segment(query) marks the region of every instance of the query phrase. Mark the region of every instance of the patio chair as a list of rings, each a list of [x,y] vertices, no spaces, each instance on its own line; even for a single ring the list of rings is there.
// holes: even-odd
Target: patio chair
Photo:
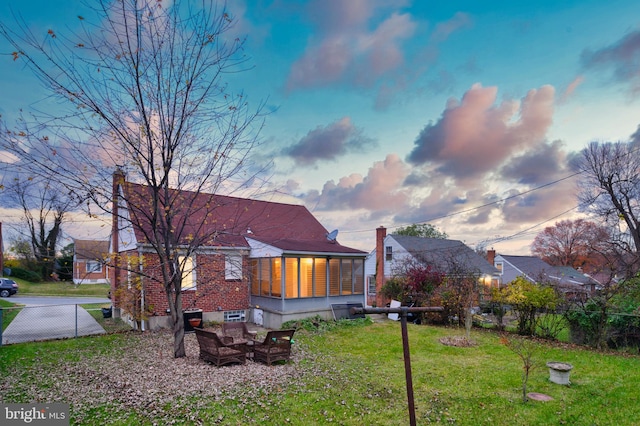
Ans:
[[[293,335],[296,330],[289,330],[269,331],[263,342],[255,341],[253,349],[254,357],[254,361],[258,361],[266,363],[268,365],[272,365],[273,362],[280,361],[287,361],[290,359],[291,351],[291,346],[293,342]]]
[[[246,350],[245,352],[246,343],[242,344],[235,344],[231,339],[218,336],[217,333],[198,328],[194,328],[200,349],[200,359],[214,364],[218,367],[226,364],[235,363],[245,364],[246,360]]]
[[[233,338],[233,342],[240,342],[244,340],[248,342],[253,342],[255,339],[257,333],[248,330],[245,322],[226,322],[222,324],[222,332],[223,336]]]

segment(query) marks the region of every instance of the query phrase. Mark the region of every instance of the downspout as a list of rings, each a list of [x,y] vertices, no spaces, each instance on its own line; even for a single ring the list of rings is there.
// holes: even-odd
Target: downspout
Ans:
[[[145,326],[144,311],[145,313],[145,297],[144,284],[145,282],[142,274],[143,272],[142,249],[139,245],[138,249],[139,263],[139,269],[141,284],[141,322],[140,320],[141,327],[141,331],[145,331],[146,327]]]

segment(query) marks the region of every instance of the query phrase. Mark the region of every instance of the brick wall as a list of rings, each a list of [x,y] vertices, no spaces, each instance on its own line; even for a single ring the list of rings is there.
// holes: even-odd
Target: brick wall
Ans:
[[[208,312],[249,309],[249,284],[248,274],[243,274],[243,280],[225,280],[225,254],[196,254],[195,259],[196,268],[195,275],[197,284],[196,289],[182,290],[182,306],[183,310],[195,308]],[[162,276],[158,256],[151,254],[144,254],[143,271],[151,277],[144,278],[145,298],[146,307],[152,307],[152,315],[159,316],[167,315],[168,304],[162,280]],[[121,274],[121,285],[127,285],[127,276],[126,271]],[[247,271],[247,259],[243,258],[243,270]]]

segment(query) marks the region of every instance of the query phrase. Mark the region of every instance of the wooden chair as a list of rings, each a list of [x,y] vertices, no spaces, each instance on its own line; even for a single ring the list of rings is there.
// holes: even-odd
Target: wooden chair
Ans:
[[[245,364],[246,360],[246,352],[244,348],[246,344],[234,344],[230,338],[221,338],[217,333],[198,328],[194,328],[200,348],[200,359],[214,364],[218,367],[231,363],[236,363]]]
[[[269,331],[265,337],[264,341],[260,342],[256,341],[253,348],[254,360],[263,362],[269,365],[277,361],[287,361],[290,359],[291,351],[291,346],[293,342],[294,329],[289,330]]]

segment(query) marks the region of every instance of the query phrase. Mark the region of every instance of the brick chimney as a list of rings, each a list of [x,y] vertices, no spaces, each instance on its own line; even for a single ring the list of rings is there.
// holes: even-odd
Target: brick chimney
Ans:
[[[496,251],[493,249],[491,249],[487,251],[487,260],[493,267],[494,265],[494,259],[495,261]]]
[[[381,226],[376,229],[376,301],[377,307],[384,307],[385,302],[381,294],[381,289],[385,281],[384,274],[385,276],[384,265],[384,240],[386,236],[386,227]]]

